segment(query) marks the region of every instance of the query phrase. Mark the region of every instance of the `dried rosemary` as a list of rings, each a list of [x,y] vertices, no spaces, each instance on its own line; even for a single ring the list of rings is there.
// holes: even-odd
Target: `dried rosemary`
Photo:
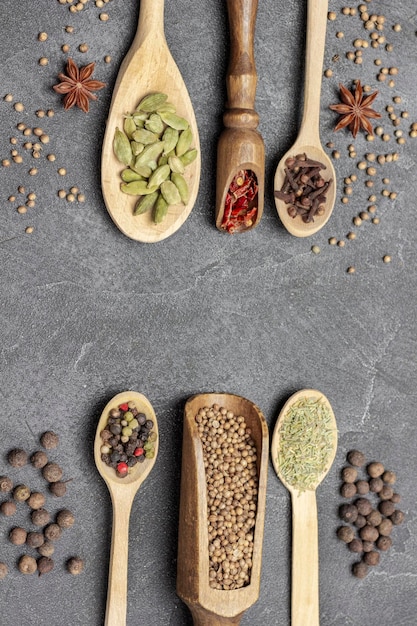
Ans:
[[[317,399],[304,397],[292,404],[282,418],[282,422],[279,431],[279,446],[277,460],[280,470],[280,474],[287,483],[301,491],[314,489],[320,476],[327,468],[333,449],[334,430],[330,410],[322,398]]]

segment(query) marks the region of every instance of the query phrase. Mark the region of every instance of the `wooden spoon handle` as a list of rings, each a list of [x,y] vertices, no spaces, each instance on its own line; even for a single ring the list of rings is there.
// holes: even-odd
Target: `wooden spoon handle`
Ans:
[[[319,587],[318,534],[317,507],[315,491],[307,491],[300,494],[296,492],[292,493],[292,588],[291,611],[291,626],[319,626]]]
[[[125,626],[126,622],[127,602],[128,558],[129,525],[130,513],[133,500],[127,493],[117,497],[112,493],[113,511],[113,517],[111,547],[107,599],[106,609],[105,626]]]
[[[301,124],[301,129],[306,126],[305,131],[317,138],[319,144],[319,126],[322,74],[326,35],[328,4],[328,0],[308,0],[307,13],[307,26],[305,60],[305,80],[303,116]]]
[[[158,33],[164,35],[164,0],[141,0],[140,5],[139,18],[136,39],[135,43],[140,45],[150,33]]]
[[[193,626],[239,626],[240,624],[242,615],[230,618],[218,616],[207,613],[201,613],[197,614],[193,611]]]
[[[257,80],[254,55],[254,39],[256,16],[258,4],[258,0],[227,0],[227,5],[229,20],[231,47],[229,64],[226,81],[228,99],[227,110],[224,116],[224,123],[226,127],[245,126],[251,128],[256,128],[260,118],[254,110]]]

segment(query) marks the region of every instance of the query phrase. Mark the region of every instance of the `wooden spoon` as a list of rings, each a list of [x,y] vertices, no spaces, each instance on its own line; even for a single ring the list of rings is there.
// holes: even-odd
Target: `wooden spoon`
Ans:
[[[198,394],[190,398],[185,405],[182,457],[181,490],[180,505],[177,584],[177,593],[188,606],[192,614],[195,626],[239,626],[243,613],[257,600],[259,595],[268,461],[269,438],[267,424],[259,408],[248,400],[236,395],[224,393]],[[208,522],[205,472],[202,446],[195,417],[200,408],[212,406],[218,404],[244,417],[251,430],[257,449],[258,479],[258,498],[254,539],[254,544],[250,584],[237,590],[222,590],[212,589],[209,585]]]
[[[319,626],[319,567],[317,507],[315,490],[327,474],[335,457],[337,446],[337,429],[335,417],[331,406],[327,398],[317,390],[309,389],[303,389],[292,395],[284,405],[279,415],[273,434],[271,445],[272,461],[276,472],[280,479],[291,494],[292,506],[292,581],[291,622],[292,626]],[[280,447],[280,429],[289,408],[301,398],[305,398],[323,401],[329,410],[331,418],[331,426],[333,430],[332,450],[329,456],[326,468],[317,479],[313,489],[300,491],[284,479],[278,459],[278,451]]]
[[[106,425],[110,410],[130,401],[134,402],[139,412],[145,413],[154,423],[153,429],[158,436],[158,427],[155,412],[146,397],[139,393],[131,391],[125,391],[114,396],[105,407],[99,420],[94,443],[94,455],[97,468],[100,474],[106,483],[110,493],[113,509],[113,519],[107,601],[106,609],[105,626],[122,626],[126,625],[129,523],[131,507],[137,491],[154,466],[157,457],[159,436],[155,442],[155,454],[153,458],[147,459],[142,463],[135,465],[126,477],[118,477],[114,469],[106,465],[101,459],[101,447],[103,443],[100,434]]]
[[[127,236],[140,242],[157,242],[166,238],[176,232],[188,217],[194,205],[198,191],[201,167],[201,162],[198,130],[195,116],[188,92],[178,68],[168,49],[164,32],[164,0],[141,0],[138,27],[133,43],[122,63],[115,85],[103,143],[102,160],[102,188],[104,200],[109,214],[117,226]],[[180,204],[170,207],[168,214],[161,223],[155,225],[149,212],[138,216],[133,216],[134,199],[120,191],[120,173],[123,168],[115,156],[113,150],[113,140],[116,127],[123,128],[124,115],[133,112],[141,99],[152,92],[161,92],[168,95],[168,99],[176,108],[177,113],[188,121],[193,133],[193,146],[199,151],[196,160],[186,168],[185,176],[189,186],[189,199],[186,205]]]
[[[303,116],[298,136],[294,144],[281,159],[276,170],[274,185],[274,190],[281,190],[285,176],[284,168],[286,159],[291,156],[305,153],[309,158],[322,163],[327,168],[320,173],[326,181],[332,178],[332,182],[326,195],[325,210],[323,215],[314,217],[314,221],[305,223],[299,215],[293,218],[288,215],[288,205],[276,197],[275,202],[280,219],[287,230],[292,234],[298,237],[306,237],[319,231],[328,221],[333,210],[336,194],[336,178],[333,165],[329,157],[323,149],[320,140],[319,122],[320,114],[320,99],[323,61],[325,47],[328,0],[308,0],[307,17],[307,29],[305,63],[305,79]]]
[[[259,117],[254,108],[257,79],[254,55],[254,41],[255,25],[258,0],[226,0],[229,18],[231,45],[231,53],[226,82],[228,99],[226,112],[223,117],[225,128],[219,139],[217,157],[216,206],[216,225],[219,230],[225,230],[221,227],[225,211],[227,194],[233,179],[240,170],[250,170],[256,175],[258,187],[257,211],[251,224],[242,230],[248,230],[256,226],[259,222],[263,213],[264,199],[265,151],[263,139],[257,129]]]

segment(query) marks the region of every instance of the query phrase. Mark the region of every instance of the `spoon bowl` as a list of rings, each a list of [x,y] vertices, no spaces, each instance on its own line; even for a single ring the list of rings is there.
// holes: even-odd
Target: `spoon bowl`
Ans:
[[[200,145],[197,124],[191,101],[184,81],[167,45],[163,28],[164,12],[164,0],[141,0],[138,26],[135,38],[121,65],[114,88],[103,144],[101,169],[102,175],[102,192],[106,207],[115,224],[126,236],[141,242],[158,242],[168,237],[177,231],[188,217],[194,205],[198,192],[201,167]],[[192,147],[197,148],[197,158],[186,169],[184,175],[188,184],[189,195],[187,203],[170,206],[168,213],[162,222],[155,224],[149,212],[139,215],[133,215],[134,199],[120,190],[121,179],[120,174],[124,168],[114,155],[113,140],[116,128],[122,129],[125,115],[133,112],[143,97],[153,92],[163,92],[175,107],[177,114],[188,121],[193,134]]]
[[[292,218],[288,213],[289,205],[279,198],[275,197],[276,208],[281,221],[285,228],[293,235],[299,237],[305,237],[315,234],[326,224],[332,213],[336,196],[336,177],[333,165],[329,157],[321,145],[319,131],[321,82],[326,34],[328,0],[308,0],[307,7],[307,27],[305,61],[305,79],[303,116],[298,136],[294,144],[281,159],[277,167],[274,180],[274,191],[281,190],[285,176],[285,163],[288,157],[304,154],[310,159],[322,163],[326,169],[320,172],[325,181],[332,181],[326,194],[324,213],[320,215],[315,215],[312,221],[304,222],[299,214]]]
[[[278,417],[273,433],[271,444],[271,453],[273,466],[278,476],[291,495],[292,507],[292,577],[291,622],[292,626],[319,626],[319,572],[318,531],[316,490],[327,474],[335,458],[337,447],[337,427],[335,417],[329,401],[322,393],[313,389],[303,389],[292,395],[284,405]],[[327,454],[325,468],[315,479],[310,487],[302,491],[286,479],[278,454],[281,445],[280,432],[288,411],[303,398],[314,401],[320,400],[329,413],[332,435],[331,448]],[[307,444],[308,432],[305,438]]]
[[[158,428],[155,412],[146,397],[138,392],[126,391],[115,395],[105,406],[98,423],[94,444],[94,456],[97,469],[104,480],[109,490],[113,508],[113,518],[108,587],[105,626],[122,626],[126,625],[129,523],[131,509],[136,493],[154,466],[157,457],[159,437]],[[109,412],[122,404],[134,401],[138,411],[143,413],[154,422],[153,431],[157,434],[154,457],[146,459],[143,463],[137,463],[126,477],[117,476],[115,469],[106,465],[101,458],[101,448],[103,444],[101,433],[107,424]]]
[[[186,402],[184,413],[179,530],[177,584],[177,594],[188,606],[192,614],[194,626],[237,626],[240,622],[243,614],[259,597],[268,462],[269,438],[267,424],[259,408],[251,402],[240,396],[226,393],[196,394]],[[232,411],[237,416],[242,415],[251,431],[251,435],[255,443],[257,452],[258,494],[250,584],[234,590],[225,590],[213,589],[209,584],[209,545],[208,532],[207,491],[202,443],[195,418],[200,408],[213,406],[213,403]]]

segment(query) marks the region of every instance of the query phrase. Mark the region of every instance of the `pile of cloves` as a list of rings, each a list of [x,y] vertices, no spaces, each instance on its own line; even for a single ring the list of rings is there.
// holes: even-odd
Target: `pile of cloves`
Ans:
[[[330,178],[327,182],[322,176],[320,171],[327,168],[323,163],[309,158],[304,152],[303,154],[288,157],[285,162],[285,177],[281,190],[275,190],[274,194],[277,199],[281,200],[288,205],[288,215],[293,218],[300,216],[304,223],[308,223],[313,222],[315,217],[323,216],[325,209],[326,194],[332,182]]]

